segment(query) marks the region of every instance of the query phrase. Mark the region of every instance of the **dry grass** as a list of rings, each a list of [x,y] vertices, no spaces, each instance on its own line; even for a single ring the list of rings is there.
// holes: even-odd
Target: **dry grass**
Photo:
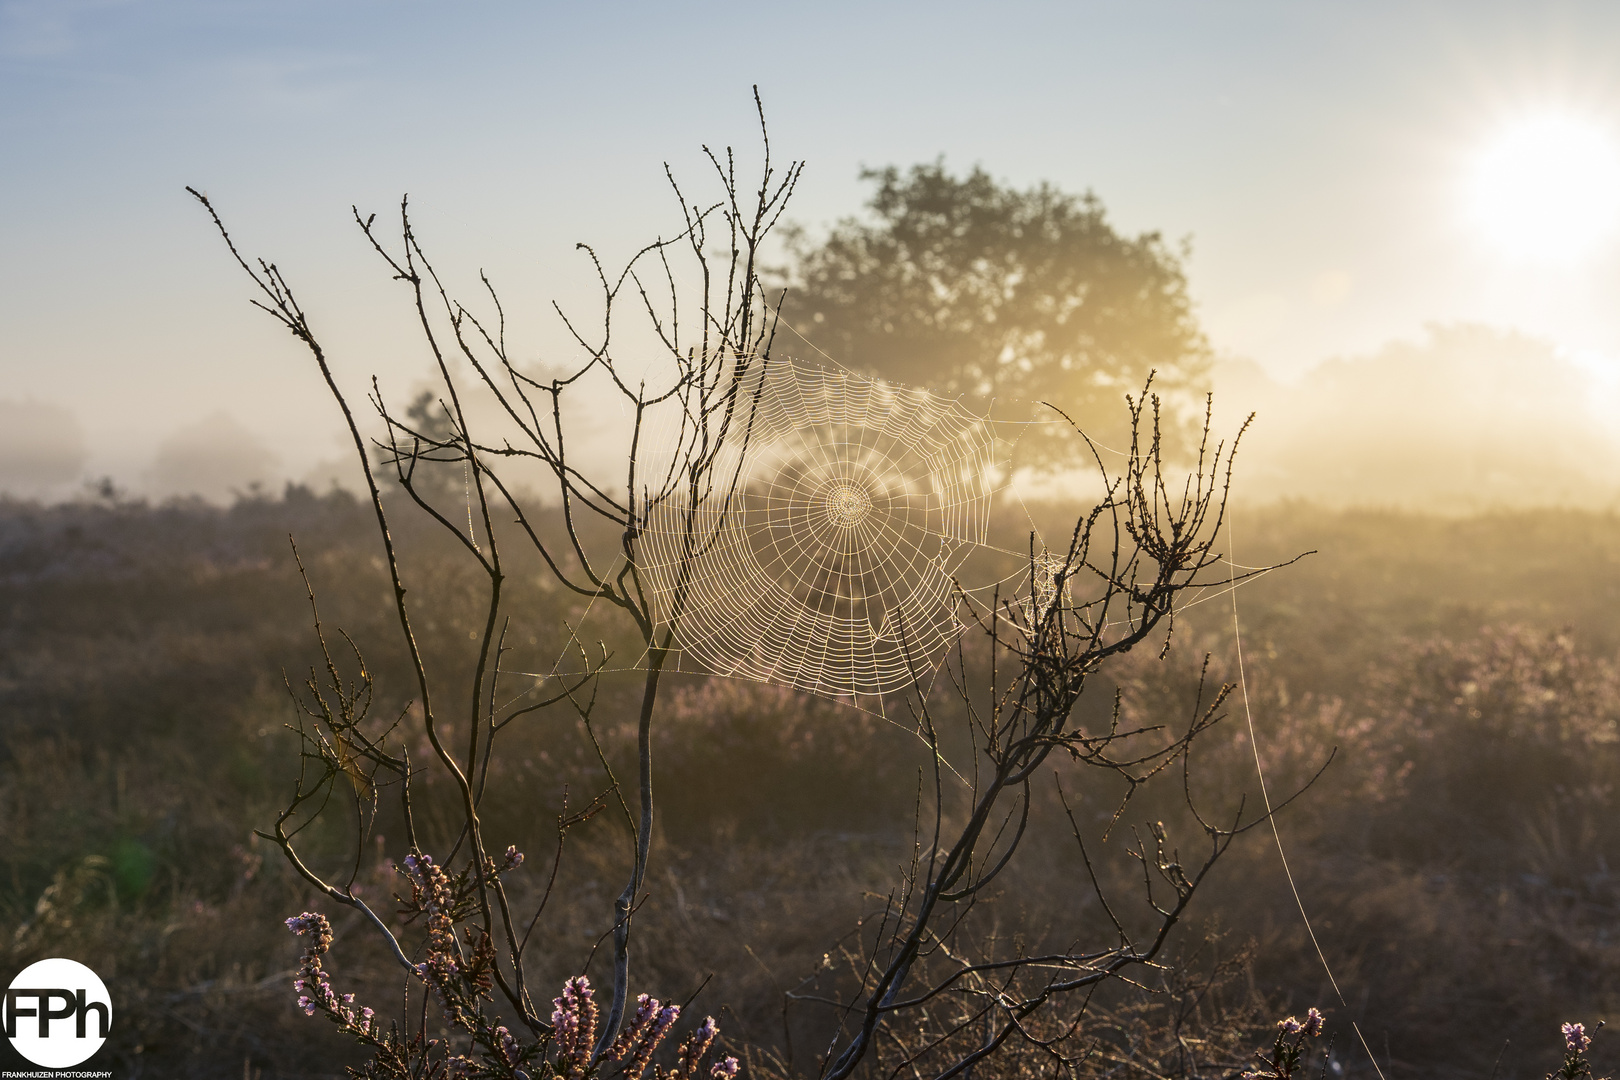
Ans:
[[[1620,815],[1617,811],[1620,626],[1607,599],[1620,594],[1620,522],[1597,514],[1452,521],[1293,512],[1245,527],[1280,548],[1324,547],[1327,555],[1243,593],[1251,689],[1273,790],[1302,782],[1334,745],[1341,757],[1282,824],[1299,886],[1348,1003],[1333,1000],[1267,840],[1236,849],[1203,900],[1225,935],[1162,985],[1118,989],[1092,1003],[1074,1044],[1092,1046],[1087,1075],[1211,1075],[1266,1041],[1267,1016],[1323,1005],[1336,1059],[1349,1074],[1370,1072],[1346,1025],[1356,1019],[1388,1076],[1541,1076],[1556,1064],[1556,1023],[1600,1017],[1620,1003]],[[46,954],[76,957],[96,968],[114,990],[117,1020],[108,1057],[120,1075],[193,1076],[334,1076],[354,1052],[294,1009],[288,984],[298,948],[280,921],[314,903],[250,836],[272,813],[294,767],[278,674],[310,662],[307,622],[284,534],[296,530],[329,614],[366,647],[389,705],[404,704],[367,523],[348,499],[294,495],[233,508],[0,505],[0,710],[0,942],[13,969]],[[828,1017],[782,992],[836,981],[837,949],[909,848],[919,746],[903,729],[769,688],[692,680],[676,688],[660,734],[661,831],[636,980],[659,995],[697,998],[760,1075],[812,1072]],[[513,795],[489,812],[490,829],[530,854],[523,889],[538,891],[564,788],[576,806],[606,786],[588,739],[550,719],[514,737],[495,774]],[[600,932],[628,858],[622,819],[605,812],[574,832],[531,976],[545,986],[577,971]],[[1056,830],[1033,837],[1034,867],[1007,881],[991,907],[1005,931],[1039,939],[1096,918],[1078,902],[1077,867]],[[1169,661],[1135,658],[1119,680],[1136,719],[1182,714],[1203,648],[1229,656],[1221,613],[1196,609]],[[397,1001],[401,983],[362,926],[339,923],[332,967],[341,986],[375,1002]],[[1246,729],[1229,718],[1198,759],[1209,796],[1229,800],[1254,789]],[[440,663],[458,663],[457,580],[422,580],[444,616],[423,634]],[[542,663],[559,600],[536,592],[533,664]],[[1045,1075],[1037,1055],[1008,1060],[996,1075]],[[1175,820],[1172,805],[1143,801],[1131,818]],[[366,854],[373,889],[389,888],[381,852]],[[1197,954],[1210,925],[1184,927],[1183,954]],[[1085,791],[1084,813],[1111,811],[1111,792]],[[1600,1073],[1616,1057],[1600,1038],[1593,1052]],[[623,752],[619,730],[602,732],[610,757]],[[432,538],[404,536],[430,559]]]

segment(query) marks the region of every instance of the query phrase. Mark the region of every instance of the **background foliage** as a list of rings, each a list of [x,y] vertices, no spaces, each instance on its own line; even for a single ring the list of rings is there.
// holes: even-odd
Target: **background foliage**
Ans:
[[[999,183],[980,166],[959,177],[938,161],[901,170],[896,167],[863,170],[862,178],[875,184],[867,218],[843,218],[822,238],[802,229],[789,234],[792,262],[781,312],[791,326],[841,364],[907,385],[991,400],[1056,403],[1095,437],[1119,439],[1121,395],[1138,388],[1155,369],[1161,394],[1205,386],[1210,350],[1192,312],[1181,257],[1156,231],[1124,236],[1110,224],[1101,201],[1091,192],[1076,196],[1044,183],[1023,191]],[[1033,448],[1045,460],[1061,454],[1061,442]]]

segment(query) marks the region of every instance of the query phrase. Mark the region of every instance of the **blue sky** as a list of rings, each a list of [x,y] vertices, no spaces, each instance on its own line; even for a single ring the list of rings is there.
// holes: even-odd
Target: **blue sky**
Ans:
[[[408,190],[428,245],[454,273],[491,272],[536,355],[555,339],[548,301],[583,302],[588,283],[575,240],[623,254],[673,223],[661,163],[699,180],[701,144],[753,147],[751,84],[764,95],[777,151],[809,162],[792,217],[813,227],[859,209],[859,167],[945,158],[1021,185],[1043,180],[1099,194],[1119,228],[1192,238],[1192,290],[1216,348],[1291,377],[1332,356],[1369,352],[1432,321],[1479,320],[1540,334],[1598,365],[1620,356],[1620,262],[1610,244],[1573,267],[1522,265],[1486,250],[1458,219],[1458,188],[1470,157],[1509,117],[1543,108],[1571,109],[1620,134],[1620,4],[1209,0],[1044,4],[558,4],[454,0],[0,0],[0,400],[65,407],[83,428],[95,471],[139,488],[161,443],[221,411],[295,475],[342,452],[333,411],[293,343],[247,306],[248,291],[182,186],[208,191],[249,251],[276,259],[300,290],[351,387],[375,370],[403,389],[426,372],[396,294],[348,220],[350,203],[387,213]]]

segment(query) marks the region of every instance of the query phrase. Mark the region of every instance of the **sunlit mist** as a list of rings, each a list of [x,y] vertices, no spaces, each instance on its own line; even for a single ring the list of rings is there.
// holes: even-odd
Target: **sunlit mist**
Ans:
[[[1620,221],[1620,152],[1608,130],[1592,120],[1558,112],[1525,117],[1498,132],[1477,156],[1467,182],[1466,211],[1473,228],[1505,257],[1561,263],[1587,255],[1613,236]]]

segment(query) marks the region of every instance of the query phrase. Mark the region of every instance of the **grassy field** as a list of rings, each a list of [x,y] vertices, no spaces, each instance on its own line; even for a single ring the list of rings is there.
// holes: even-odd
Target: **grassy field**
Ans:
[[[1126,987],[1097,1005],[1098,1043],[1134,1076],[1168,1072],[1152,1043],[1173,1028],[1187,1037],[1266,1043],[1269,1019],[1319,1004],[1327,1014],[1335,1076],[1372,1074],[1352,1020],[1386,1076],[1540,1077],[1557,1065],[1560,1021],[1594,1022],[1620,1004],[1620,615],[1620,517],[1562,510],[1452,518],[1283,505],[1237,509],[1235,558],[1253,566],[1317,552],[1239,590],[1237,608],[1254,729],[1273,798],[1305,784],[1333,751],[1327,772],[1278,819],[1294,880],[1343,999],[1329,985],[1268,831],[1249,833],[1220,865],[1175,948],[1185,967],[1148,995]],[[408,709],[411,689],[367,508],[346,497],[296,490],[231,506],[0,503],[0,941],[13,968],[52,954],[84,960],[110,984],[118,1018],[105,1060],[118,1076],[335,1075],[358,1054],[292,1003],[298,944],[281,922],[317,902],[252,830],[272,821],[299,764],[284,673],[296,682],[318,657],[287,535],[294,534],[328,623],[351,633],[378,683],[378,714]],[[660,821],[637,964],[647,988],[715,1014],[732,1046],[814,1067],[804,1042],[816,1027],[782,992],[816,985],[911,843],[920,743],[902,725],[768,687],[680,677],[658,724]],[[491,833],[527,852],[541,889],[565,792],[575,808],[608,787],[601,759],[577,722],[546,713],[512,736],[493,772],[503,793],[484,815]],[[548,987],[581,970],[607,923],[624,868],[624,817],[605,811],[571,833],[531,977]],[[1131,719],[1169,722],[1184,717],[1205,653],[1217,678],[1237,680],[1232,600],[1214,593],[1182,613],[1169,654],[1134,653],[1106,674]],[[1004,882],[995,904],[1005,932],[1039,940],[1100,931],[1048,791],[1032,858]],[[425,651],[447,671],[467,662],[472,589],[436,536],[403,527]],[[511,573],[514,604],[529,622],[513,631],[512,671],[549,671],[579,608],[521,565]],[[1200,751],[1191,781],[1212,804],[1259,796],[1242,695]],[[332,968],[366,1000],[398,1001],[401,981],[363,925],[337,916]],[[633,686],[606,680],[600,737],[609,765],[627,760]],[[401,887],[389,863],[404,852],[385,814],[361,880],[380,898]],[[1176,804],[1144,796],[1128,819],[1176,823]],[[1116,792],[1078,791],[1082,813],[1110,814]],[[340,860],[339,837],[315,831],[311,850]],[[1601,1073],[1620,1055],[1600,1038],[1592,1053]]]

